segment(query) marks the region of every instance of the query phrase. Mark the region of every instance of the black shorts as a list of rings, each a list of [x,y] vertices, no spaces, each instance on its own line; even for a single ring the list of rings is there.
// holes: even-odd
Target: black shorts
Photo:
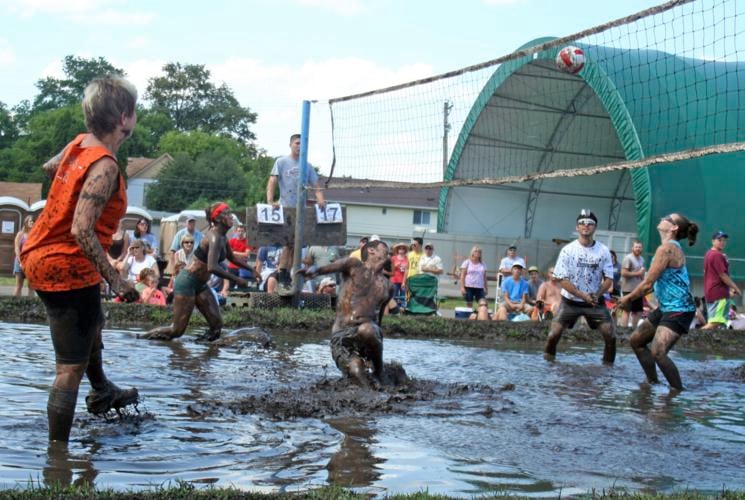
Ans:
[[[44,304],[47,312],[53,345],[57,364],[80,364],[88,361],[92,349],[98,338],[98,333],[105,323],[101,303],[99,284],[84,288],[60,292],[52,292],[36,291]]]
[[[584,316],[587,321],[588,325],[591,329],[597,329],[602,323],[609,322],[612,324],[610,314],[608,310],[603,302],[595,306],[592,306],[583,302],[579,303],[562,297],[562,301],[558,312],[552,321],[560,323],[564,328],[572,328],[580,316]]]
[[[659,326],[663,326],[672,330],[680,335],[683,335],[688,333],[691,324],[695,316],[695,311],[683,312],[677,311],[663,312],[658,308],[651,312],[647,318],[648,321],[656,328]]]
[[[644,304],[644,297],[639,297],[630,302],[630,306],[629,311],[632,313],[639,313],[643,312]],[[630,294],[632,292],[622,292],[623,296]]]

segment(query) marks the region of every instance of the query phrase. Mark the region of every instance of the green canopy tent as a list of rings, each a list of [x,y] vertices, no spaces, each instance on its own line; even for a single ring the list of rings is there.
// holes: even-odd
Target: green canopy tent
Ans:
[[[745,63],[696,60],[653,50],[632,50],[576,44],[584,50],[588,62],[576,76],[556,70],[554,61],[558,48],[499,65],[476,99],[460,132],[444,176],[444,180],[510,176],[600,165],[704,146],[745,140]],[[673,164],[566,179],[554,179],[493,188],[443,188],[439,197],[439,231],[462,232],[467,226],[482,234],[487,228],[496,236],[520,234],[525,238],[550,240],[559,227],[566,228],[577,208],[591,207],[600,217],[599,229],[636,232],[649,252],[659,241],[655,227],[659,218],[677,210],[697,221],[702,229],[699,241],[688,253],[695,258],[705,254],[711,233],[720,228],[730,233],[729,257],[745,257],[745,228],[736,219],[745,206],[745,200],[736,193],[745,182],[745,169],[740,168],[744,153],[730,153],[677,162]],[[734,260],[731,269],[735,276],[745,277],[745,264]],[[543,43],[554,38],[542,38],[527,43],[521,49]],[[701,264],[693,262],[689,267],[694,275],[701,273]],[[494,219],[496,214],[499,224],[473,220],[480,217]],[[460,207],[465,199],[472,205],[466,210]]]

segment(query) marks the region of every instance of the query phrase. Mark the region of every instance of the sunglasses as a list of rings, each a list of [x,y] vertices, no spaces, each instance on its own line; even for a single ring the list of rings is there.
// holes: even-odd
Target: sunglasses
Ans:
[[[664,217],[663,216],[661,220],[666,221],[674,225],[677,225],[672,216],[673,215],[668,215]]]
[[[591,226],[595,226],[596,222],[592,219],[586,218],[582,218],[584,219],[579,219],[577,222],[578,225]]]

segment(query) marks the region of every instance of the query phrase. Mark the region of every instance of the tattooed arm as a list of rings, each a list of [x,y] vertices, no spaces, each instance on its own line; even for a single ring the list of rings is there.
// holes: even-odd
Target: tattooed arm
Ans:
[[[96,162],[90,167],[85,181],[74,213],[71,232],[84,253],[115,292],[125,297],[126,300],[136,301],[140,296],[131,284],[124,280],[109,262],[105,253],[95,233],[95,225],[102,213],[107,202],[118,187],[119,169],[115,161],[107,157]]]

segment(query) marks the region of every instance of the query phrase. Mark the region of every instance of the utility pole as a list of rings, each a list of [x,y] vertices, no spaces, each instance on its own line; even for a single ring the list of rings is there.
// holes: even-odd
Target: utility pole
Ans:
[[[453,107],[453,104],[446,100],[443,104],[443,149],[442,153],[443,169],[443,180],[446,173],[448,164],[448,136],[451,126],[449,122],[449,114]]]

